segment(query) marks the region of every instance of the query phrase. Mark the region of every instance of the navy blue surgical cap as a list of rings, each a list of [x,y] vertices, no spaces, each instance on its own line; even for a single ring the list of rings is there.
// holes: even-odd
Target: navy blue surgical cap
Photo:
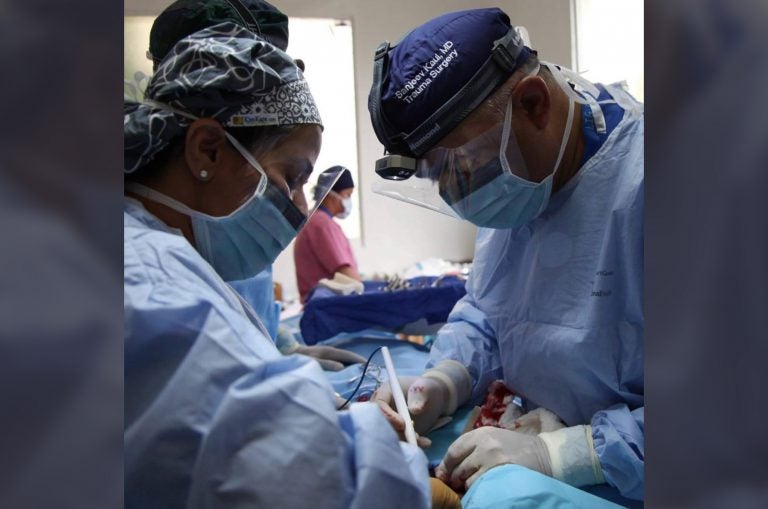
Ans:
[[[533,51],[525,46],[518,36],[508,38],[513,29],[508,15],[498,8],[483,8],[447,13],[416,27],[386,53],[379,98],[376,78],[368,101],[375,129],[380,118],[377,134],[387,150],[393,150],[391,145],[398,136],[413,133],[419,126],[424,131],[419,138],[427,145],[435,142],[434,136],[448,134],[441,131],[464,118],[525,62]],[[474,88],[457,106],[448,123],[446,118],[434,121],[430,117],[454,98],[471,83]],[[509,57],[500,58],[494,48],[503,40]],[[412,149],[424,149],[417,140],[406,140]],[[382,58],[378,49],[375,62]],[[491,67],[483,66],[488,62],[494,62]],[[382,139],[382,132],[386,134],[388,139]],[[418,154],[425,150],[413,150]]]

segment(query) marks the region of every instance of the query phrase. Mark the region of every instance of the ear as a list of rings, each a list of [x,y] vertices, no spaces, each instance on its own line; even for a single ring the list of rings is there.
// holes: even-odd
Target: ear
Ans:
[[[512,93],[515,104],[520,104],[531,122],[539,129],[543,130],[547,125],[550,119],[551,103],[551,98],[549,90],[546,84],[542,78],[538,76],[527,76],[517,84]]]
[[[185,153],[185,159],[189,170],[196,179],[206,181],[213,178],[222,162],[222,152],[227,146],[227,141],[224,130],[220,123],[213,119],[205,118],[195,120],[189,127],[186,134]]]
[[[328,192],[324,198],[323,197],[322,205],[326,207],[327,208],[335,208],[337,201],[336,197],[333,194],[333,192]]]

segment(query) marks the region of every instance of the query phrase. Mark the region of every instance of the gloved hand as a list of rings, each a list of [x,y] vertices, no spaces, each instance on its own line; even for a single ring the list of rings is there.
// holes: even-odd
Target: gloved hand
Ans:
[[[450,488],[440,480],[433,477],[430,478],[432,498],[432,509],[461,509],[461,500],[457,493]]]
[[[512,463],[523,466],[550,476],[552,475],[549,454],[543,440],[537,436],[528,435],[505,429],[487,426],[475,429],[461,436],[451,444],[442,461],[435,471],[435,476],[457,490],[469,489],[473,482],[489,469],[498,465]]]
[[[601,466],[594,450],[591,433],[591,426],[579,425],[533,436],[499,428],[489,427],[478,428],[463,435],[451,445],[442,461],[435,471],[436,476],[456,489],[468,489],[484,472],[497,465],[509,463],[517,464],[553,477],[576,487],[605,483]]]
[[[311,346],[299,345],[290,353],[297,353],[309,356],[318,361],[324,370],[333,371],[339,371],[345,367],[345,364],[362,363],[366,362],[365,358],[355,353],[330,346],[322,345],[315,345]]]
[[[443,361],[434,368],[426,372],[420,377],[398,377],[406,399],[409,412],[414,422],[414,427],[417,433],[424,434],[435,427],[451,420],[447,417],[455,412],[457,407],[468,399],[471,392],[472,383],[469,374],[463,366],[455,361]],[[384,383],[371,398],[378,403],[387,418],[396,429],[403,426],[402,420],[396,410],[388,383]]]
[[[419,434],[424,434],[430,430],[441,415],[444,406],[442,402],[446,397],[441,393],[445,390],[434,380],[411,376],[409,377],[398,377],[403,393],[407,399],[409,412],[413,421],[415,431]],[[397,432],[404,429],[404,423],[396,409],[389,382],[385,382],[376,390],[371,399],[378,404],[387,419]],[[410,388],[414,388],[414,396],[411,396]],[[427,397],[427,393],[432,395]]]
[[[400,440],[405,441],[405,425],[403,420],[394,408],[395,407],[389,383],[387,380],[375,391],[370,400],[378,404],[384,415],[387,420],[399,436]],[[417,445],[422,448],[426,448],[431,446],[431,440],[421,435],[420,427],[414,419],[413,425],[417,435]],[[407,393],[408,387],[419,377],[398,377],[403,393]]]

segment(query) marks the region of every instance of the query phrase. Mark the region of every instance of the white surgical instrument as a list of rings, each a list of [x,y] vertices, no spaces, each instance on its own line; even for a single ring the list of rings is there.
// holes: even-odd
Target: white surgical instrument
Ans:
[[[407,442],[417,447],[417,442],[416,435],[402,390],[387,346],[381,347],[381,349],[388,375],[391,392],[398,412],[405,424],[405,437]]]

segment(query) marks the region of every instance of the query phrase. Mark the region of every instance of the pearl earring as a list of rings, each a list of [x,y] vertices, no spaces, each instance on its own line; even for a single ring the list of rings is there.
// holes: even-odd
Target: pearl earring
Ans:
[[[201,179],[207,179],[208,177],[208,173],[206,170],[202,170],[199,175]]]

